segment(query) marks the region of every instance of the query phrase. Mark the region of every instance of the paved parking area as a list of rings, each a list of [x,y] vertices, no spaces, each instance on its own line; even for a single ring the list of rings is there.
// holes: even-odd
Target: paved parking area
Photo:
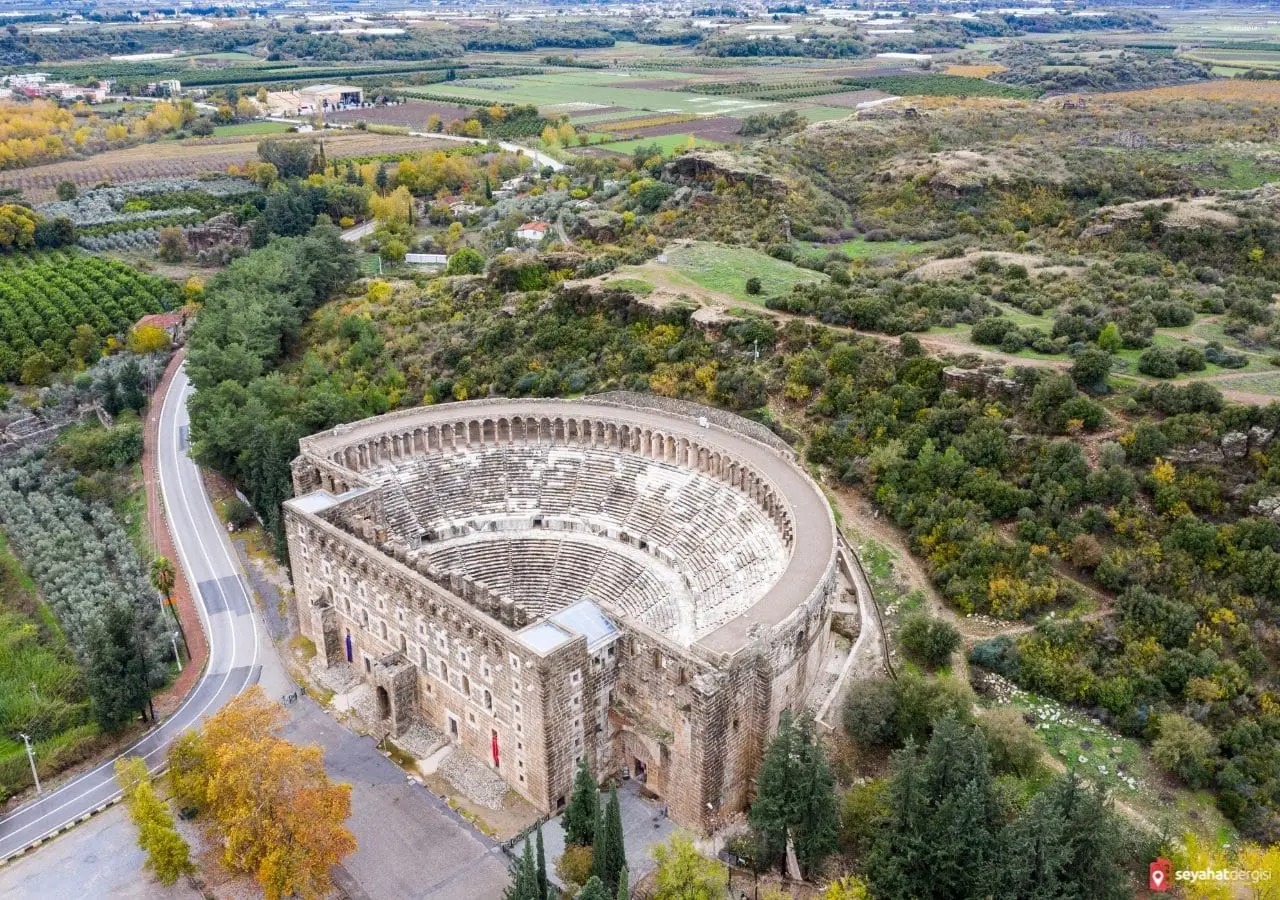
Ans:
[[[136,844],[136,831],[124,806],[116,805],[34,852],[0,869],[0,897],[4,900],[28,900],[32,898],[120,898],[124,900],[144,900],[200,898],[200,894],[182,881],[170,888],[163,886],[143,868],[144,854]]]
[[[324,748],[326,766],[332,779],[353,784],[352,813],[347,825],[358,840],[359,850],[344,862],[354,884],[343,883],[350,894],[375,898],[499,898],[509,881],[506,858],[498,845],[474,831],[467,822],[423,786],[408,782],[404,770],[374,750],[372,738],[351,734],[307,697],[287,707],[292,717],[283,736],[297,743],[318,743]]]
[[[625,781],[619,789],[619,800],[624,836],[624,842],[631,884],[636,884],[640,878],[656,867],[651,851],[654,846],[665,842],[677,828],[663,813],[663,803],[641,799],[635,781]],[[560,888],[564,887],[555,876],[554,864],[564,851],[564,834],[559,816],[544,825],[544,844],[549,876]],[[600,800],[602,805],[608,802],[608,793],[601,793]]]

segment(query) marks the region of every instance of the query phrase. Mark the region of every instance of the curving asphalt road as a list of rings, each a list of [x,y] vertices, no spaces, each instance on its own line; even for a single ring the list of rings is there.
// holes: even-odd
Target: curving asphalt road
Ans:
[[[167,749],[176,737],[217,710],[260,677],[259,634],[245,579],[221,522],[217,518],[196,466],[187,454],[188,416],[185,402],[193,391],[183,369],[178,369],[163,400],[159,433],[159,477],[166,513],[181,563],[194,595],[210,648],[209,662],[202,677],[177,711],[124,751],[123,755],[142,755],[153,772],[165,766]],[[113,758],[0,819],[0,863],[60,831],[117,798],[119,791],[114,780]]]

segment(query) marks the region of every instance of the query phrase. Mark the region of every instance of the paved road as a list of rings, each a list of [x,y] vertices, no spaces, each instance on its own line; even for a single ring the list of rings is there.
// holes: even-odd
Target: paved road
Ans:
[[[374,231],[377,224],[377,220],[371,218],[369,221],[352,227],[343,231],[341,236],[344,241],[355,242]]]
[[[163,401],[159,433],[159,476],[166,511],[180,559],[194,593],[210,648],[209,665],[190,695],[174,714],[125,750],[125,754],[142,756],[153,771],[163,767],[167,749],[176,737],[212,713],[259,678],[259,635],[245,582],[225,532],[210,503],[198,471],[186,451],[186,437],[190,428],[185,403],[192,390],[184,371],[177,372]],[[119,793],[113,777],[113,758],[0,819],[0,862],[54,833],[114,799]]]

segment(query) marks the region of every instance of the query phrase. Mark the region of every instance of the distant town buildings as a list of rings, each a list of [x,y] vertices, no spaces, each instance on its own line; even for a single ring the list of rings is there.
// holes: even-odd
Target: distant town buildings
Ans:
[[[95,86],[87,87],[64,82],[49,81],[50,75],[46,73],[34,72],[7,76],[4,80],[6,87],[0,93],[0,99],[7,99],[16,96],[22,96],[30,99],[45,98],[70,101],[81,100],[96,103],[105,101],[112,87],[112,81],[99,81]]]

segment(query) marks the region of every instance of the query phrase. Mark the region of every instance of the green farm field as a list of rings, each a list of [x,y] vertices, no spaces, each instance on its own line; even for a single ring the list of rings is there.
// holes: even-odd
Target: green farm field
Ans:
[[[647,87],[629,88],[628,82],[654,79],[689,78],[688,74],[659,71],[633,72],[593,70],[576,70],[498,79],[485,79],[483,84],[454,82],[447,85],[405,89],[408,95],[428,96],[443,94],[486,104],[506,103],[531,104],[557,111],[613,106],[636,110],[713,115],[747,114],[773,108],[778,104],[763,101],[720,97]]]
[[[214,130],[215,136],[220,137],[260,135],[283,133],[288,132],[292,126],[279,122],[262,121],[220,126],[216,126]]]

